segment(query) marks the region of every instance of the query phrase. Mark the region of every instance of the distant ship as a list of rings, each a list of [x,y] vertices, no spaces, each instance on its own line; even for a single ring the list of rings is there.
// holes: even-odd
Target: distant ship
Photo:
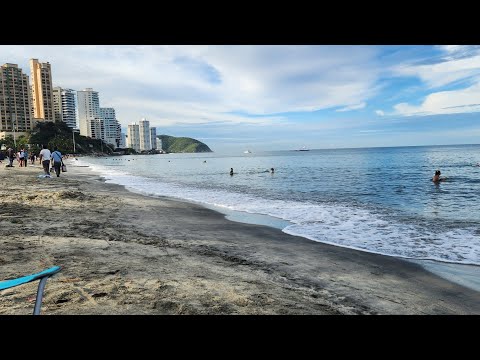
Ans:
[[[252,152],[249,150],[245,150],[244,152],[245,154],[249,154]]]
[[[294,150],[297,151],[311,151],[304,146],[302,148]]]

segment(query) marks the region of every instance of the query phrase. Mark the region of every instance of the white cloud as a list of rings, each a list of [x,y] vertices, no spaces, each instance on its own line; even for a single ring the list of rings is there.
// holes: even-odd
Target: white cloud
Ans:
[[[259,122],[253,115],[267,115],[270,122],[280,121],[280,117],[271,115],[286,112],[299,112],[363,104],[378,91],[375,85],[382,67],[374,60],[380,49],[369,46],[238,46],[0,46],[3,61],[19,64],[28,75],[29,71],[28,58],[38,58],[41,62],[51,62],[54,85],[78,90],[89,87],[99,91],[101,106],[115,107],[118,119],[123,126],[142,117],[150,118],[152,126],[162,126],[167,123],[186,122]]]
[[[450,114],[455,113],[475,112],[480,111],[480,83],[478,83],[465,89],[454,90],[450,91],[445,91],[433,93],[427,96],[421,105],[417,106],[410,105],[407,103],[401,103],[394,106],[397,114],[409,116],[414,115]]]
[[[475,47],[469,47],[453,46],[451,45],[440,48],[446,51],[446,55],[442,60],[435,63],[423,64],[404,64],[393,67],[394,74],[404,76],[412,76],[420,78],[428,87],[433,88],[450,84],[457,81],[463,80],[478,81],[480,74],[480,50]],[[454,54],[457,56],[452,56]]]
[[[335,110],[338,112],[343,112],[355,110],[361,109],[365,108],[366,104],[366,102],[362,102],[362,103],[351,105],[349,105],[343,108]]]
[[[384,111],[380,110],[376,110],[375,113],[375,114],[379,116],[383,116],[385,115]]]
[[[419,78],[431,89],[437,88],[448,85],[453,85],[457,87],[463,85],[463,88],[433,92],[426,96],[420,105],[414,105],[404,102],[394,105],[395,114],[408,116],[417,115],[427,115],[460,113],[475,112],[480,111],[480,48],[476,46],[450,45],[445,45],[436,47],[444,51],[444,56],[432,63],[411,64],[401,65],[394,68],[394,74],[405,76],[414,76]]]

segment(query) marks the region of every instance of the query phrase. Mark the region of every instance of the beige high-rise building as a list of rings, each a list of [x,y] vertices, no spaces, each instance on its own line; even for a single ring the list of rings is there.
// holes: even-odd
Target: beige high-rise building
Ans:
[[[139,122],[139,128],[140,146],[140,150],[143,151],[148,151],[152,149],[151,144],[151,135],[150,130],[149,121],[144,118],[142,118]]]
[[[32,126],[30,108],[29,84],[28,77],[22,70],[17,64],[11,64],[7,63],[0,67],[0,138],[2,139],[9,135],[16,136],[25,135],[27,131],[31,130]]]
[[[132,122],[134,123],[128,125],[127,130],[127,134],[126,138],[127,142],[127,147],[133,149],[138,152],[142,151],[141,150],[140,145],[140,129],[139,125],[135,122]]]
[[[36,59],[30,59],[30,64],[32,88],[32,98],[34,113],[34,118],[46,121],[54,121],[55,119],[54,111],[52,78],[50,62],[41,63]]]

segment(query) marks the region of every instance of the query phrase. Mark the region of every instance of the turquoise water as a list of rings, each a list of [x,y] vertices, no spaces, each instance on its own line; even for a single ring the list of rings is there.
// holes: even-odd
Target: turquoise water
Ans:
[[[267,225],[281,228],[285,232],[318,241],[365,251],[412,259],[427,259],[452,263],[480,265],[480,166],[474,166],[480,162],[480,145],[409,147],[268,152],[245,154],[221,154],[217,153],[193,154],[145,155],[100,158],[79,158],[76,164],[90,167],[105,176],[108,182],[122,184],[131,190],[154,196],[167,196],[195,202],[224,211],[230,216],[250,221],[251,216],[266,215],[261,218]],[[430,181],[437,168],[448,180],[436,185]],[[234,176],[229,175],[230,168],[234,168]],[[269,173],[273,166],[275,173]]]

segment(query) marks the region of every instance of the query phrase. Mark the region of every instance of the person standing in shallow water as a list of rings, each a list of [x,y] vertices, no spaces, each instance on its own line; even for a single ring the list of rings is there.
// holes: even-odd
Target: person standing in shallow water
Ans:
[[[433,182],[436,183],[440,183],[438,182],[443,181],[447,178],[444,177],[440,177],[441,173],[440,170],[436,170],[434,175],[432,179]]]
[[[230,173],[231,177],[234,173],[233,170],[233,168],[231,168]]]

